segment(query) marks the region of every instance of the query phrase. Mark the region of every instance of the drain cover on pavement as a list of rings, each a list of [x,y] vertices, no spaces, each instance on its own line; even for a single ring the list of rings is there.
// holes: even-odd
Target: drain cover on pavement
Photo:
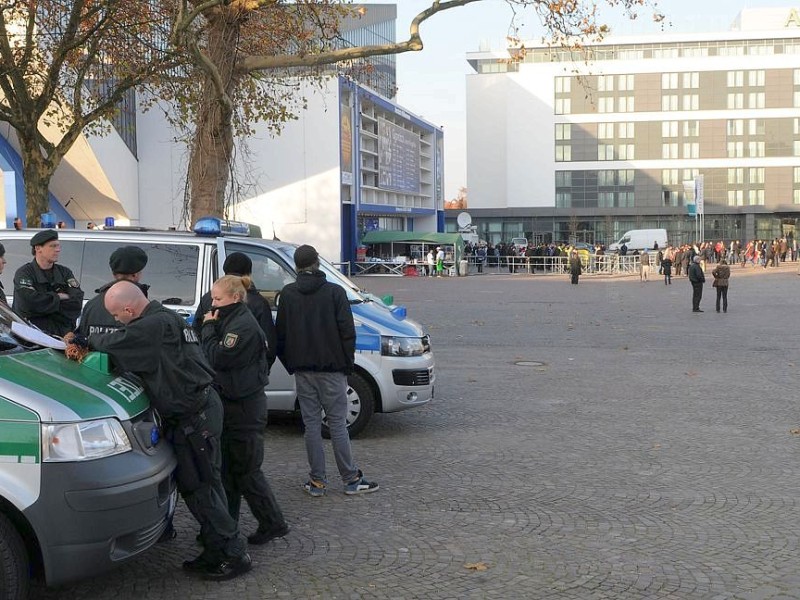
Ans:
[[[546,363],[537,361],[517,361],[514,363],[516,366],[531,367],[541,367],[546,366]]]

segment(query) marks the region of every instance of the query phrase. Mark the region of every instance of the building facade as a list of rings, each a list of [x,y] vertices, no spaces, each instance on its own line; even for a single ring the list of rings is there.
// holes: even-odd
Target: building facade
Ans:
[[[800,9],[742,10],[729,31],[700,34],[655,34],[647,36],[610,37],[581,51],[531,44],[501,52],[474,52],[467,56],[476,73],[467,77],[467,158],[469,210],[481,238],[495,242],[522,235],[536,241],[574,240],[605,244],[634,228],[666,228],[673,243],[693,240],[699,235],[690,209],[695,199],[687,191],[698,177],[703,180],[704,238],[726,240],[794,236],[800,217]],[[447,229],[455,231],[455,217],[448,214]]]

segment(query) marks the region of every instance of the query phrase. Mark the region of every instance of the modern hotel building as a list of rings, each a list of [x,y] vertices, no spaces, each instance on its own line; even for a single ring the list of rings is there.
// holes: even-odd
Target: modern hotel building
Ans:
[[[535,241],[579,240],[608,243],[629,229],[665,227],[673,243],[695,239],[695,216],[690,216],[685,183],[702,176],[704,192],[705,239],[748,239],[800,234],[800,143],[800,9],[742,10],[728,31],[699,34],[660,33],[644,36],[608,37],[601,43],[586,45],[581,52],[525,42],[523,53],[516,49],[469,53],[467,59],[477,73],[467,76],[467,149],[468,209],[482,239],[495,242],[523,235]],[[456,211],[447,215],[448,230],[455,230]]]

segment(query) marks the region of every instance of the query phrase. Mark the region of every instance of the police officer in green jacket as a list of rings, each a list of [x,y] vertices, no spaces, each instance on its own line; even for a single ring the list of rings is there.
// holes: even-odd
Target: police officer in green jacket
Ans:
[[[61,247],[56,230],[48,229],[37,233],[30,239],[34,259],[18,269],[14,277],[14,293],[13,310],[50,335],[62,336],[75,328],[76,321],[81,312],[84,293],[70,269],[57,263],[59,258]]]

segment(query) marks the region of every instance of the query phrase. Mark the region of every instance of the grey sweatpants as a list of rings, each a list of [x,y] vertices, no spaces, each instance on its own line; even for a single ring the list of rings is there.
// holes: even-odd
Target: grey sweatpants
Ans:
[[[358,477],[358,469],[353,460],[349,435],[346,424],[347,398],[347,379],[345,374],[339,373],[304,371],[296,371],[295,376],[299,404],[305,428],[304,436],[310,472],[308,476],[315,481],[327,483],[324,449],[321,435],[322,413],[323,409],[328,421],[335,460],[343,483],[350,483]]]

